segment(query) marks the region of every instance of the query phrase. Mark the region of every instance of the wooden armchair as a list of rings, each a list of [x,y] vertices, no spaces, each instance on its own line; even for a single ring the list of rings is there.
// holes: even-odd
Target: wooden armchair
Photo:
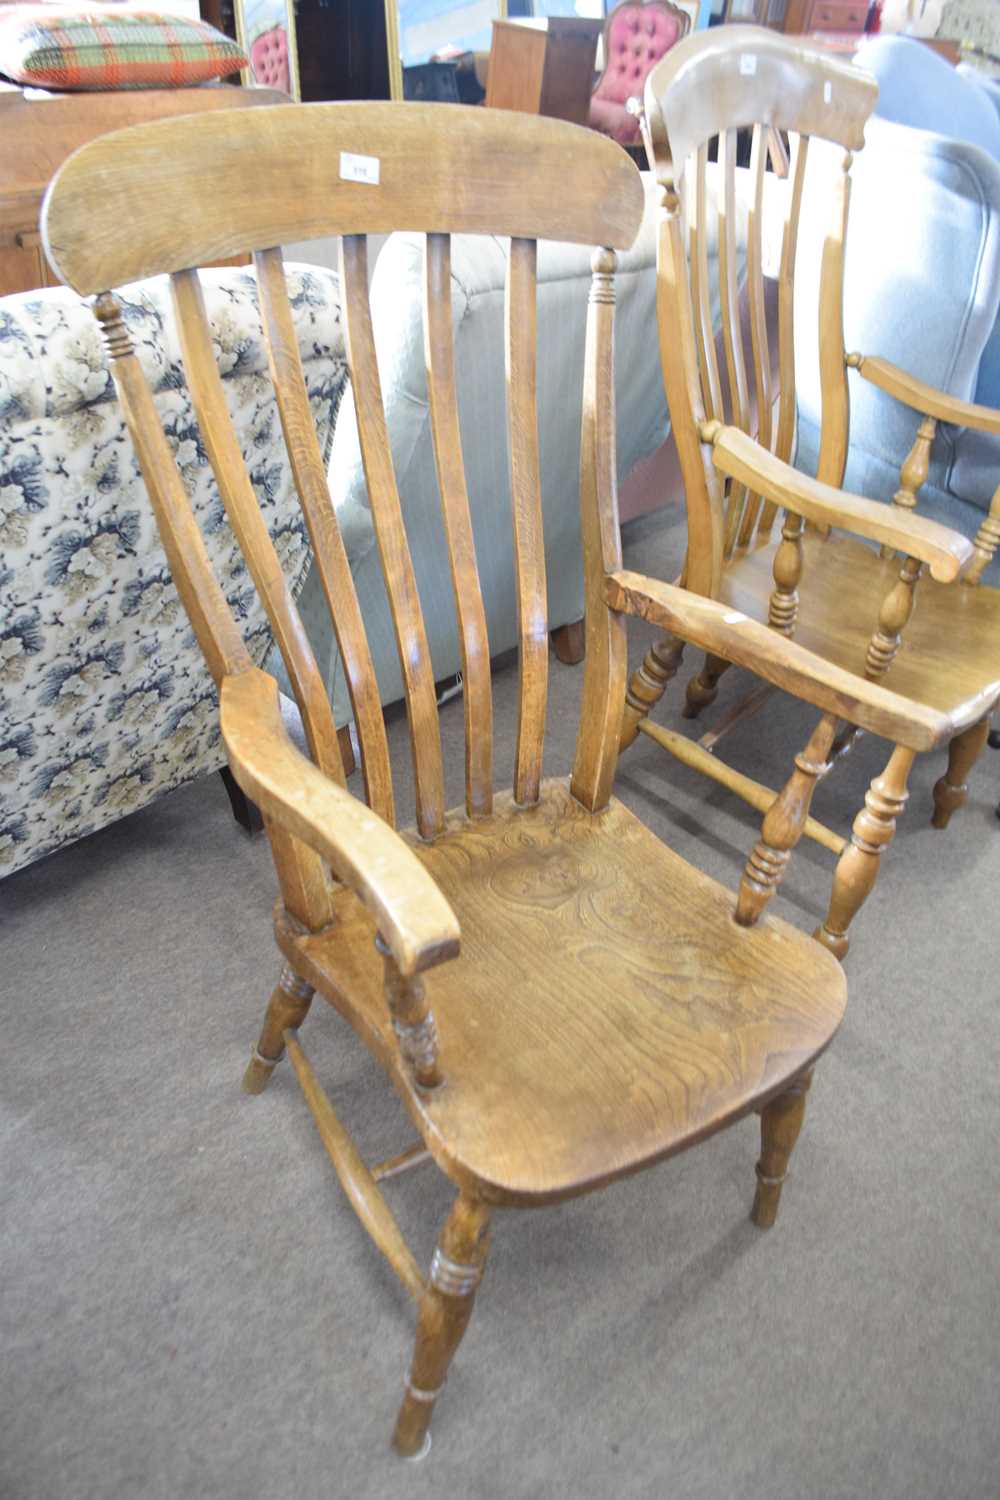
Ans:
[[[644,202],[638,172],[617,145],[563,122],[468,108],[462,121],[430,104],[320,104],[139,127],[92,142],[65,165],[48,192],[43,228],[51,261],[79,293],[91,296],[174,575],[220,691],[222,729],[234,777],[263,811],[281,887],[274,928],[284,962],[244,1084],[258,1094],[287,1052],[349,1201],[419,1307],[416,1346],[393,1441],[404,1456],[426,1451],[430,1417],[483,1275],[492,1209],[543,1205],[590,1191],[678,1152],[753,1111],[761,1114],[762,1145],[753,1218],[763,1228],[773,1223],[813,1064],[834,1035],[845,1006],[845,979],[830,954],[788,925],[735,906],[730,893],[674,855],[611,795],[626,674],[625,614],[653,614],[680,637],[791,687],[829,716],[868,717],[899,742],[922,748],[944,733],[944,716],[848,674],[713,601],[621,571],[615,488],[613,346],[615,249],[596,250],[588,316],[581,495],[587,586],[587,647],[583,705],[572,776],[542,780],[548,651],[535,402],[535,237],[627,248],[638,230]],[[446,812],[434,684],[388,446],[370,325],[365,231],[426,232],[426,352],[445,536],[465,655],[465,808]],[[489,646],[465,486],[454,379],[449,266],[451,232],[510,234],[506,347],[512,504],[520,611],[520,710],[512,790],[494,796]],[[416,789],[416,830],[396,833],[390,764],[376,681],[307,406],[278,245],[342,233],[342,308],[371,504],[405,672]],[[196,268],[203,259],[253,250],[281,421],[354,697],[367,805],[347,792],[329,706],[246,474],[215,367]],[[168,272],[188,381],[220,492],[283,652],[309,742],[309,759],[286,736],[274,680],[253,667],[209,563],[112,287],[155,272]],[[306,1058],[298,1034],[317,990],[357,1030],[400,1094],[419,1137],[416,1145],[372,1169],[364,1164]],[[431,1156],[458,1190],[427,1276],[418,1266],[377,1183]]]
[[[861,150],[877,87],[866,74],[761,28],[728,27],[682,41],[655,69],[647,82],[645,110],[663,210],[658,249],[658,298],[664,380],[685,483],[689,531],[683,580],[687,588],[768,624],[777,637],[795,640],[833,667],[879,682],[886,677],[914,709],[936,714],[942,732],[922,748],[949,743],[948,769],[934,788],[934,825],[942,828],[965,799],[968,772],[986,741],[989,716],[1000,696],[1000,591],[976,586],[1000,539],[1000,492],[973,545],[948,528],[914,514],[915,492],[924,477],[935,419],[1000,429],[1000,415],[936,393],[880,359],[845,354],[841,313],[852,152]],[[767,812],[763,835],[745,876],[762,904],[780,881],[791,840],[802,830],[840,855],[829,911],[815,935],[834,955],[846,956],[850,923],[874,884],[881,852],[892,839],[917,745],[897,742],[884,775],[874,781],[848,844],[812,818],[790,827],[781,808],[804,796],[803,818],[816,780],[864,729],[883,733],[864,710],[839,727],[832,719],[777,801],[775,792],[728,769],[712,752],[724,733],[763,701],[760,688],[699,744],[647,718],[680,665],[683,641],[669,638],[653,646],[629,683],[623,715],[622,749],[641,732]],[[822,431],[816,480],[790,466],[795,434],[795,279],[797,234],[812,137],[834,143],[846,152],[835,188],[821,271],[819,316]],[[852,369],[927,414],[892,506],[841,490],[849,441],[848,371]],[[762,229],[767,141],[775,130],[790,133],[792,149],[779,280],[780,389],[775,420],[763,302]],[[752,127],[753,204],[746,251],[752,347],[744,349],[737,308],[734,169],[737,130]],[[704,236],[708,147],[714,136],[719,140],[719,270],[725,353],[725,392],[712,332]],[[728,661],[711,652],[687,688],[685,715],[692,718],[713,701]],[[755,382],[759,430],[750,434],[749,379]],[[773,535],[778,509],[784,511],[779,535]]]

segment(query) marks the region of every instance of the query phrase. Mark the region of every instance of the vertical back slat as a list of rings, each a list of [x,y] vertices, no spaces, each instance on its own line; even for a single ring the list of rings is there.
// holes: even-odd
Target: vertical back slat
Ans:
[[[749,432],[749,403],[740,316],[737,269],[735,169],[737,146],[737,132],[729,129],[718,136],[718,248],[720,308],[730,407],[730,422],[745,432]],[[746,494],[745,486],[734,481],[730,486],[727,522],[726,549],[730,551],[743,514]]]
[[[368,290],[367,243],[364,235],[344,235],[341,241],[342,307],[364,473],[400,659],[409,718],[415,780],[418,830],[425,839],[435,837],[444,827],[443,764],[432,666],[391,456],[372,329]]]
[[[254,256],[267,353],[285,441],[317,568],[329,608],[355,716],[367,802],[387,823],[394,824],[394,804],[389,754],[377,682],[349,562],[331,500],[323,459],[310,407],[279,248],[258,251]]]
[[[846,154],[836,180],[832,198],[832,218],[824,243],[821,262],[819,305],[819,329],[821,404],[821,430],[817,469],[817,480],[839,488],[843,483],[848,451],[849,429],[849,390],[843,322],[844,268],[851,185],[851,154]]]
[[[695,154],[694,191],[687,193],[690,223],[690,258],[695,330],[704,406],[707,419],[725,419],[712,315],[711,286],[708,269],[707,167],[708,149],[706,143]]]
[[[806,168],[808,159],[809,136],[794,134],[791,138],[791,181],[782,239],[778,296],[779,390],[778,426],[774,452],[784,462],[790,461],[795,430],[794,283],[798,233]],[[777,508],[768,502],[762,509],[759,528],[762,535],[770,532]]]
[[[768,154],[767,128],[759,124],[753,129],[750,168],[753,191],[752,204],[749,216],[747,244],[747,286],[750,320],[751,342],[757,410],[757,440],[769,450],[772,442],[772,401],[769,346],[764,301],[762,228],[765,170]],[[747,496],[738,544],[745,547],[751,540],[761,506],[761,495],[752,493]]]
[[[470,817],[488,815],[492,809],[492,706],[488,630],[478,570],[464,467],[455,380],[451,298],[450,238],[444,234],[426,235],[424,304],[425,353],[433,442],[460,636],[464,685],[466,793],[466,808]]]
[[[616,255],[606,249],[594,251],[587,321],[581,445],[581,530],[586,598],[587,637],[581,713],[571,785],[574,797],[593,812],[607,805],[610,798],[618,754],[627,667],[627,643],[624,617],[607,608],[603,590],[607,574],[621,567],[622,553],[617,497],[616,428],[614,369],[614,316]]]
[[[546,578],[542,519],[536,397],[536,279],[537,246],[534,240],[513,238],[510,245],[506,292],[506,353],[507,409],[511,475],[511,491],[520,651],[520,694],[514,784],[514,800],[522,805],[536,802],[539,798],[546,710],[548,659]]]
[[[231,418],[215,356],[198,271],[186,270],[171,275],[171,289],[187,382],[198,423],[223,503],[280,648],[300,711],[314,763],[343,786],[346,781],[337,737],[323,681],[257,500]]]

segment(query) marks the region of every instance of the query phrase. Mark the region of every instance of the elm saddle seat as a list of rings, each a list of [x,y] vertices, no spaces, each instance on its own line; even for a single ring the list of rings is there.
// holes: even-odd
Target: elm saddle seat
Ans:
[[[802,932],[754,909],[746,876],[738,899],[669,850],[612,796],[627,670],[627,615],[651,616],[680,637],[795,691],[828,717],[865,715],[896,739],[921,747],[944,732],[942,716],[829,664],[712,600],[622,570],[615,481],[614,251],[631,246],[644,213],[640,173],[617,144],[566,122],[459,105],[314,104],[142,126],[95,140],[66,162],[49,189],[42,222],[48,255],[68,284],[94,300],[118,392],[178,589],[219,689],[221,728],[234,778],[263,812],[281,892],[274,929],[285,961],[243,1083],[258,1094],[287,1055],[350,1204],[419,1307],[415,1348],[392,1441],[405,1457],[426,1453],[432,1410],[468,1321],[485,1263],[493,1208],[539,1205],[584,1193],[681,1150],[755,1110],[762,1119],[753,1222],[773,1225],[813,1066],[837,1030],[847,998],[839,963]],[[400,228],[425,233],[425,349],[445,544],[463,652],[466,806],[447,813],[434,679],[385,427],[368,300],[366,234]],[[587,318],[580,495],[588,634],[580,722],[571,777],[542,780],[548,661],[536,384],[536,243],[538,236],[596,246]],[[520,631],[518,725],[511,790],[494,796],[491,665],[463,466],[454,373],[449,234],[510,235],[505,348],[511,507]],[[342,314],[369,499],[404,674],[416,797],[416,831],[398,833],[388,745],[373,663],[309,411],[282,267],[281,243],[341,235]],[[366,802],[348,792],[330,705],[254,494],[222,390],[197,276],[204,259],[251,250],[272,377],[296,484],[352,692]],[[287,735],[274,679],[253,666],[207,555],[113,287],[168,272],[186,378],[221,498],[279,643],[306,733],[308,756]],[[366,1166],[307,1059],[299,1036],[316,991],[347,1019],[397,1086],[420,1139],[374,1167]],[[379,1183],[431,1156],[458,1189],[427,1275],[418,1267]],[[811,740],[768,818],[796,821],[814,764]],[[379,183],[356,182],[340,174],[341,152],[379,159]]]
[[[947,716],[955,734],[983,720],[984,709],[1000,698],[1000,589],[955,587],[928,577],[921,579],[919,599],[891,667],[890,683],[895,693],[927,703]],[[899,558],[886,558],[854,538],[837,533],[835,547],[816,531],[806,530],[802,538],[802,572],[807,585],[801,590],[794,639],[812,652],[852,672],[864,659],[873,632],[873,602],[887,597],[899,577]],[[722,575],[719,600],[757,618],[765,615],[774,587],[774,558],[782,539],[778,536],[736,553],[730,567]]]
[[[360,1016],[369,1045],[387,1067],[432,1155],[449,1175],[490,1202],[524,1205],[579,1193],[681,1150],[741,1115],[818,1057],[838,1027],[846,1001],[844,974],[796,929],[778,920],[747,929],[734,923],[732,893],[673,853],[615,798],[601,812],[587,813],[563,780],[548,780],[536,805],[520,809],[509,794],[496,800],[493,817],[470,822],[458,811],[431,845],[410,836],[416,853],[452,906],[462,929],[462,952],[434,975],[433,999],[444,1085],[427,1092],[402,1066],[386,1005],[373,919],[351,892],[339,892],[331,929],[313,937],[278,926],[280,945],[295,969],[348,1016]]]

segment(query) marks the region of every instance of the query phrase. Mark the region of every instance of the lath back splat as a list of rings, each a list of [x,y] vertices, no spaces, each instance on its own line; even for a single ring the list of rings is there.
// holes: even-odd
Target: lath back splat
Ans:
[[[754,1110],[763,1121],[755,1222],[772,1223],[812,1064],[833,1037],[846,994],[840,968],[804,935],[759,913],[775,846],[783,853],[829,738],[830,715],[865,713],[894,736],[921,745],[939,731],[934,713],[914,711],[885,689],[834,671],[763,626],[736,625],[718,603],[622,572],[615,489],[613,339],[615,249],[632,244],[644,202],[637,170],[614,143],[561,122],[454,106],[290,105],[261,129],[253,120],[174,121],[95,141],[64,166],[48,196],[45,225],[50,255],[71,286],[91,294],[175,577],[220,689],[222,731],[235,778],[265,813],[282,891],[274,929],[285,962],[244,1084],[259,1093],[286,1050],[342,1185],[365,1227],[420,1307],[415,1350],[393,1439],[401,1454],[417,1454],[484,1269],[492,1208],[568,1199],[679,1152]],[[802,693],[823,715],[738,899],[677,858],[611,797],[625,672],[625,615],[630,611]],[[399,228],[425,232],[428,373],[445,529],[467,666],[466,815],[443,812],[440,745],[425,637],[387,441],[368,314],[364,233]],[[343,235],[344,303],[363,457],[405,674],[417,787],[417,831],[395,833],[385,741],[360,617],[303,405],[277,246],[333,232]],[[312,660],[253,501],[209,362],[195,266],[247,248],[253,252],[286,438],[354,692],[371,807],[340,786],[335,740]],[[519,716],[512,790],[492,795],[489,659],[458,435],[448,284],[449,234],[494,233],[511,237],[507,331],[512,506],[522,642]],[[581,510],[587,593],[587,660],[573,777],[541,782],[546,630],[534,385],[534,243],[539,236],[595,244],[584,378]],[[314,757],[300,755],[284,732],[274,680],[252,668],[204,550],[111,286],[161,270],[172,275],[189,377],[221,491],[284,650]],[[369,1169],[322,1089],[298,1035],[317,989],[354,1027],[393,1081],[422,1140]],[[378,1183],[430,1155],[458,1189],[427,1276],[416,1263]],[[359,185],[339,177],[341,152],[378,157],[380,183]]]
[[[733,28],[685,41],[649,76],[646,114],[662,207],[658,246],[659,312],[664,379],[684,477],[689,529],[685,585],[768,623],[776,635],[798,639],[842,667],[877,682],[892,668],[913,609],[917,579],[929,569],[933,591],[955,579],[971,551],[962,538],[931,522],[908,525],[905,509],[873,503],[840,490],[848,451],[848,368],[842,332],[843,279],[852,154],[861,148],[877,88],[864,73],[757,28]],[[839,956],[846,954],[848,925],[874,882],[878,859],[902,807],[913,745],[899,747],[883,782],[876,783],[849,843],[806,815],[814,783],[850,744],[865,720],[830,721],[798,759],[796,772],[781,794],[737,774],[712,754],[723,734],[762,705],[770,689],[758,688],[698,743],[661,727],[646,717],[680,667],[682,643],[669,637],[653,646],[626,689],[621,747],[641,733],[768,813],[761,841],[746,872],[752,889],[770,894],[782,873],[790,844],[803,831],[840,855],[830,913],[815,936]],[[843,154],[832,184],[815,316],[820,350],[822,428],[816,481],[789,468],[795,437],[795,279],[800,219],[808,170],[822,171],[815,142],[829,142]],[[936,688],[913,674],[899,689],[948,714],[951,733],[979,738],[984,704],[1000,690],[1000,660],[963,683],[956,699],[942,672]],[[779,400],[773,422],[768,341],[764,315],[762,219],[766,195],[774,188],[783,195],[783,229],[778,284]],[[747,256],[748,341],[741,336],[735,272],[735,137],[742,128],[752,129]],[[709,142],[718,137],[719,278],[724,362],[720,372],[712,335],[705,233]],[[728,661],[711,653],[687,686],[685,714],[693,718],[714,699]],[[764,179],[765,141],[777,129],[791,141],[790,175],[784,185]],[[887,557],[903,552],[902,564],[879,564],[870,549],[830,532],[832,526],[880,543]],[[757,433],[751,431],[749,390],[757,396]],[[967,755],[949,770],[949,781],[959,783]],[[778,540],[771,537],[778,508],[784,510]],[[935,658],[932,625],[924,643]]]

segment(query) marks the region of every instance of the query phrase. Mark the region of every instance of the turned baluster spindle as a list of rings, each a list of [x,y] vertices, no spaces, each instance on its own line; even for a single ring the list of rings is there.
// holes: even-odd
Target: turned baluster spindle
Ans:
[[[897,820],[908,800],[907,781],[916,752],[903,746],[896,746],[883,774],[873,781],[865,797],[865,805],[855,818],[850,841],[837,864],[828,915],[812,935],[840,960],[846,956],[849,946],[848,931],[850,924],[875,884],[883,851],[893,840]]]
[[[797,617],[799,602],[798,586],[801,579],[803,563],[802,541],[803,519],[787,510],[781,534],[782,539],[776,551],[773,566],[775,588],[770,597],[768,624],[776,631],[788,637],[793,634]]]
[[[626,693],[620,744],[622,751],[632,744],[637,737],[639,724],[660,699],[679,668],[684,649],[684,643],[672,637],[667,637],[650,647],[641,665],[631,676]]]
[[[402,976],[388,947],[379,934],[375,940],[375,946],[384,959],[384,980],[386,997],[399,1047],[419,1086],[428,1089],[437,1087],[443,1080],[438,1054],[438,1044],[435,1020],[426,998],[425,986],[421,976]]]
[[[913,445],[901,467],[900,476],[900,487],[893,496],[893,504],[905,510],[912,510],[916,507],[918,492],[926,480],[929,470],[931,448],[935,437],[937,424],[934,418],[926,417],[920,423]],[[891,546],[883,545],[879,554],[884,558],[892,556],[894,550]]]
[[[922,570],[922,562],[908,555],[904,560],[897,582],[883,600],[876,629],[866,650],[865,675],[870,680],[877,681],[884,675],[895,658],[901,645],[902,633],[912,614],[915,600],[915,589]]]
[[[749,926],[756,923],[783,877],[791,853],[804,832],[815,787],[830,768],[830,756],[837,725],[836,717],[824,713],[814,730],[804,750],[795,757],[795,769],[765,815],[759,839],[749,859],[740,885],[735,918],[740,925]]]
[[[1000,487],[998,487],[992,498],[990,509],[979,528],[973,544],[975,550],[973,559],[963,579],[964,583],[971,586],[978,584],[985,570],[990,564],[1000,544]]]

